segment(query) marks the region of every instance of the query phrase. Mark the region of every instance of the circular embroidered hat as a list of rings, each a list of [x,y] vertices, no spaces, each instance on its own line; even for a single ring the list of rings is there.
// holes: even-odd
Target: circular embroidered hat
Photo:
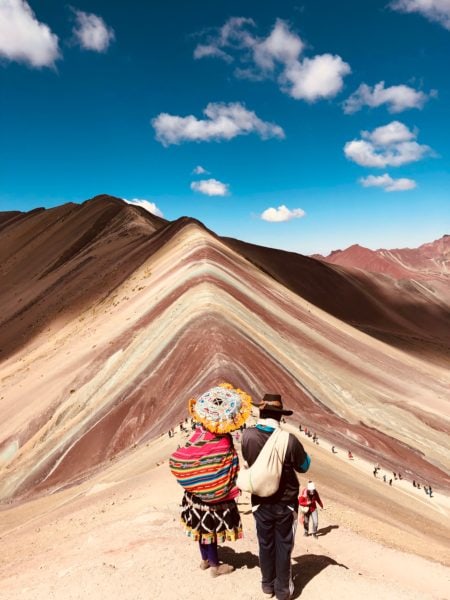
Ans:
[[[194,420],[202,424],[209,432],[222,434],[233,431],[241,427],[251,413],[251,397],[245,392],[227,383],[221,383],[221,384],[208,390],[197,399],[189,399],[189,410],[190,414]]]

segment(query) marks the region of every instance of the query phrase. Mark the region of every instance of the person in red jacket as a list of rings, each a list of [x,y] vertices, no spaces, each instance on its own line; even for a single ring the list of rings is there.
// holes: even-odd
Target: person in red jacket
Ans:
[[[318,492],[317,491],[314,482],[309,481],[306,488],[303,489],[299,498],[299,505],[300,505],[303,517],[304,533],[305,537],[309,535],[309,527],[310,517],[312,518],[313,528],[313,537],[317,539],[318,519],[318,514],[317,505],[318,503],[323,510],[323,505]]]

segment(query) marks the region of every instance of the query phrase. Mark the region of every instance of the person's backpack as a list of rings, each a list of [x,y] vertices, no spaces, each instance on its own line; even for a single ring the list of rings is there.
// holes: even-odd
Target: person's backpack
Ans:
[[[217,502],[225,498],[235,486],[235,482],[238,469],[238,457],[230,439],[230,435],[217,436],[212,439],[204,439],[211,436],[202,431],[199,437],[196,433],[185,446],[178,449],[170,456],[169,463],[170,469],[180,485],[187,491],[206,503]]]
[[[289,433],[277,427],[270,436],[264,445],[252,466],[247,468],[241,466],[236,483],[237,487],[243,491],[247,491],[260,497],[267,497],[273,495],[278,489],[289,439]]]

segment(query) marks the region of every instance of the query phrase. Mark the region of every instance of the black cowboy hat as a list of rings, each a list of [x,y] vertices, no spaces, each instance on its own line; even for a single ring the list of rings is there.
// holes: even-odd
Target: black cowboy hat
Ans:
[[[269,412],[288,416],[293,414],[292,410],[283,409],[282,399],[280,394],[265,394],[262,401],[259,403],[252,401],[252,404],[257,407],[262,411],[269,413]]]

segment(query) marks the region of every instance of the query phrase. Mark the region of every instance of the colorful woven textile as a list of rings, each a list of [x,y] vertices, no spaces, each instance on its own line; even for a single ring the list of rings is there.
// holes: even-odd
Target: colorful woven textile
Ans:
[[[212,503],[235,497],[239,492],[235,486],[235,482],[238,470],[238,457],[233,445],[230,434],[218,436],[207,431],[198,426],[193,435],[184,447],[177,450],[171,455],[169,463],[171,472],[176,478],[179,484],[187,491],[205,503]]]
[[[200,502],[186,492],[183,496],[181,510],[181,521],[188,537],[203,544],[220,543],[227,541],[234,541],[243,537],[242,524],[238,508],[234,500],[221,502],[213,504],[205,504]]]

